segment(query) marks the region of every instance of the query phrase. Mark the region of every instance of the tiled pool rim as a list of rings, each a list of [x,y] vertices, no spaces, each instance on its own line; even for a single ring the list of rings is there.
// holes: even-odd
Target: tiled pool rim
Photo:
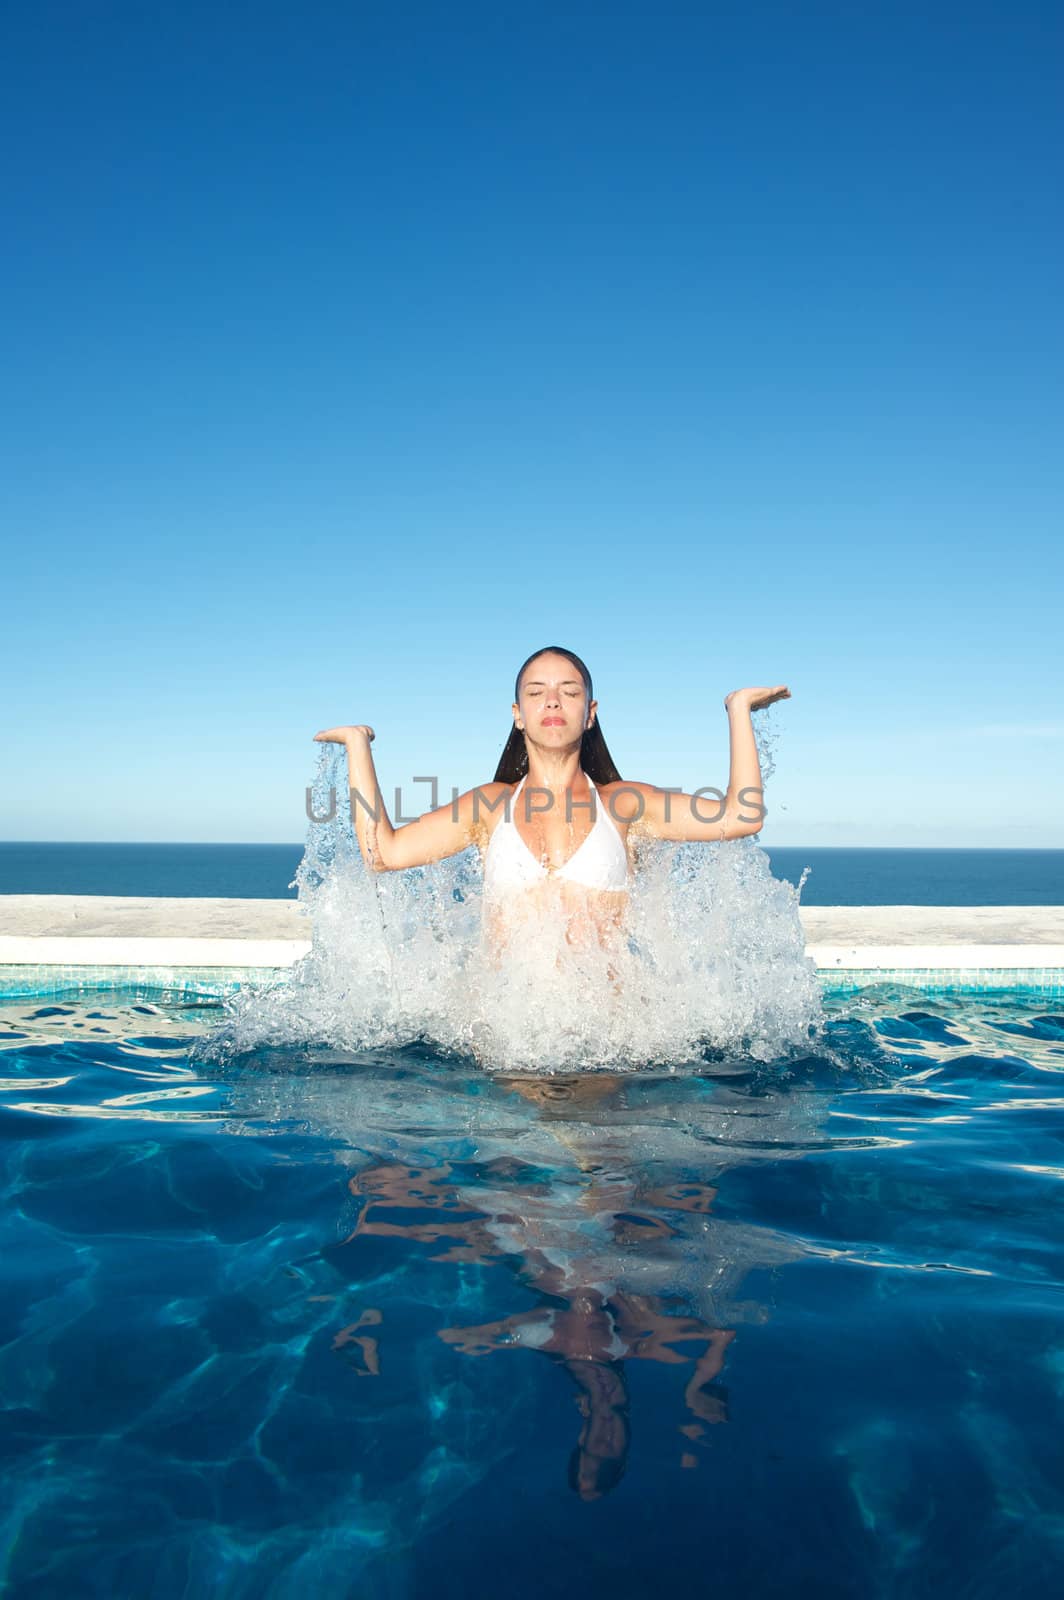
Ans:
[[[0,966],[0,1000],[45,999],[111,991],[170,1001],[220,999],[246,986],[260,986],[283,978],[289,967],[205,967],[134,965],[38,964]],[[1024,994],[1047,999],[1064,999],[1064,966],[1018,967],[872,966],[842,970],[820,969],[817,974],[824,998],[844,998],[881,985],[911,988],[929,994]]]

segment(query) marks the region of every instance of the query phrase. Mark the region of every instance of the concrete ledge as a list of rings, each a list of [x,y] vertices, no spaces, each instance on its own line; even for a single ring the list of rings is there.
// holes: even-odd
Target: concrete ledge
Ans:
[[[311,925],[305,910],[296,901],[27,895],[0,897],[0,969],[44,967],[283,970],[309,953]],[[807,941],[806,952],[823,974],[921,971],[925,973],[1017,973],[1048,983],[1064,972],[1064,907],[874,907],[799,907],[799,913]]]
[[[136,937],[73,938],[52,936],[22,937],[0,935],[0,967],[18,965],[152,966],[157,967],[281,968],[293,965],[311,950],[310,939],[251,939]]]
[[[305,908],[291,900],[170,898],[52,895],[0,896],[0,935],[39,938],[50,936],[109,938],[171,938],[259,940],[309,940],[310,922]]]
[[[1064,906],[974,906],[952,907],[898,905],[847,907],[799,907],[799,914],[808,941],[822,946],[857,947],[1064,945]]]
[[[306,940],[311,928],[305,908],[293,900],[166,898],[48,895],[0,896],[0,936],[120,937]],[[972,944],[1064,944],[1064,906],[956,907],[894,905],[849,907],[799,907],[799,915],[809,942],[835,946]]]

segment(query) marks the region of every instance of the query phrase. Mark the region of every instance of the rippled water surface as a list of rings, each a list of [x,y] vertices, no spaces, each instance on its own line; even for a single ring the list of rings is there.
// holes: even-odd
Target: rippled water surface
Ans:
[[[807,1050],[777,1064],[718,1051],[679,1072],[510,1077],[414,1044],[401,1049],[257,1048],[209,1069],[190,1049],[221,1020],[217,1007],[112,992],[0,1006],[4,1204],[0,1321],[7,1593],[20,1596],[388,1597],[704,1594],[1027,1596],[1055,1591],[1064,1561],[1062,1239],[1064,1017],[1059,1000],[997,996],[936,999],[882,989],[828,1006]]]

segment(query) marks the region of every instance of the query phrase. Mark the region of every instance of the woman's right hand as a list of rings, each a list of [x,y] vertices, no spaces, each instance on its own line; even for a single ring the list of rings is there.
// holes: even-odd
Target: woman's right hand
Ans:
[[[374,729],[367,725],[344,725],[321,731],[315,734],[314,739],[319,742],[333,742],[345,745],[363,739],[367,745],[375,739]]]
[[[749,687],[733,691],[724,698],[724,706],[729,712],[734,709],[744,708],[750,711],[761,709],[779,700],[791,697],[789,688],[784,685],[769,687]]]

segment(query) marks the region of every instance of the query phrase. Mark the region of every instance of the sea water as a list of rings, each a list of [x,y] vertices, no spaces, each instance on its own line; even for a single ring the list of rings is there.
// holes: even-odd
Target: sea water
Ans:
[[[796,886],[804,880],[801,903],[806,907],[880,905],[977,906],[1039,906],[1064,904],[1064,849],[986,848],[799,847],[777,845],[771,821],[757,845],[764,851],[774,876]],[[141,897],[295,899],[295,876],[303,851],[303,845],[0,842],[0,895],[76,895]]]

